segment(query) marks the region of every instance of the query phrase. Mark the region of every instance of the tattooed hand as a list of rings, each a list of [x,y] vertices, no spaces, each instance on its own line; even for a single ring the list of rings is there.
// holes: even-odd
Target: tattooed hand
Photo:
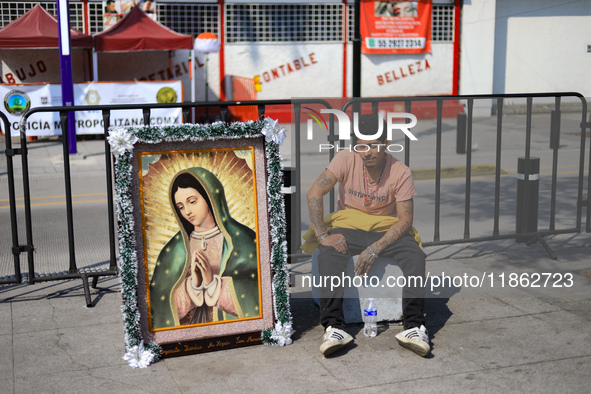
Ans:
[[[325,238],[321,243],[322,246],[332,247],[336,250],[343,254],[347,254],[348,246],[346,240],[344,236],[340,234],[333,234]]]

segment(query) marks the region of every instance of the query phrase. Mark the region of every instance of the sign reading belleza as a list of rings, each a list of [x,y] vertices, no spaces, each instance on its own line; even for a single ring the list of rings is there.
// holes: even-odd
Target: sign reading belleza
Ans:
[[[362,38],[362,52],[369,54],[389,54],[430,53],[431,49],[430,37],[431,31],[432,0],[424,0],[403,2],[395,1],[384,1],[362,0],[360,18],[360,30]]]

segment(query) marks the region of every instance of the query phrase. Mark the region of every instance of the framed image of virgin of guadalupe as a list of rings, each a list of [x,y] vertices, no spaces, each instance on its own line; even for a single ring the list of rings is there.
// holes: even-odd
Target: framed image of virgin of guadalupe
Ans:
[[[268,186],[281,178],[277,138],[283,131],[273,121],[213,125],[187,125],[163,128],[112,129],[109,141],[116,157],[116,201],[118,205],[122,286],[128,357],[134,359],[175,356],[264,343],[281,345],[290,342],[291,318],[287,301],[287,278],[285,248],[285,218],[281,195]]]

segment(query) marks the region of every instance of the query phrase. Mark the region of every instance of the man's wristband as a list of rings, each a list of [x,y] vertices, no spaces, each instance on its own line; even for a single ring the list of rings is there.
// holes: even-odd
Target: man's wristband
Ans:
[[[319,243],[320,243],[329,236],[328,235],[325,231],[325,233],[323,233],[317,237]]]

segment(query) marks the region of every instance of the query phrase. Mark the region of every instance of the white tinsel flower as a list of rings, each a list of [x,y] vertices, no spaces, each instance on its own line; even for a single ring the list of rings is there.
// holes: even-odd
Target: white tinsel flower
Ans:
[[[264,126],[262,130],[261,129],[262,134],[266,136],[266,141],[268,142],[272,141],[280,145],[282,144],[286,136],[286,128],[278,126],[278,120],[274,120],[268,117],[264,121]]]
[[[138,345],[127,348],[127,352],[122,358],[133,368],[146,368],[150,364],[151,364],[154,358],[154,354],[150,351],[145,349],[142,342]]]
[[[292,325],[291,323],[287,323],[283,324],[279,322],[276,322],[275,327],[271,334],[271,339],[275,340],[278,346],[283,346],[291,344],[292,342],[291,336],[293,332]]]
[[[128,130],[124,128],[116,128],[109,131],[109,135],[106,140],[109,142],[112,151],[115,156],[120,156],[129,150],[129,152],[133,150],[133,145],[139,140],[136,136],[128,132]]]

